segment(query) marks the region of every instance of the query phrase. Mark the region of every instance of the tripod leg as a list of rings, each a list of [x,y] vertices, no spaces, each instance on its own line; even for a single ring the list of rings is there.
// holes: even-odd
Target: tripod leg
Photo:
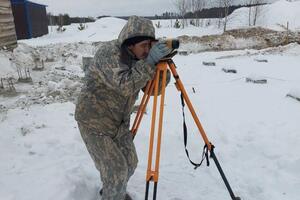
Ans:
[[[229,193],[231,197],[232,200],[240,200],[240,197],[235,197],[235,196],[227,179],[221,167],[215,154],[213,150],[209,153],[211,153],[211,157],[212,157],[214,161],[221,176]]]
[[[139,108],[134,121],[133,125],[131,129],[131,132],[133,135],[134,138],[136,134],[139,126],[141,122],[143,115],[146,109],[146,107],[149,101],[150,97],[153,92],[154,88],[154,80],[147,82],[146,91],[145,89],[144,94]]]
[[[141,116],[143,108],[144,105],[147,97],[147,93],[149,90],[151,86],[152,82],[153,81],[148,81],[147,85],[146,86],[146,91],[143,96],[138,110],[136,115],[131,131],[132,129],[132,132],[136,129],[138,121]]]
[[[156,200],[157,190],[157,186],[158,182],[155,182],[154,185],[153,200]]]
[[[148,181],[146,181],[146,187],[145,196],[145,200],[148,200],[149,188],[150,180]]]
[[[163,122],[164,107],[165,95],[166,80],[167,74],[167,64],[161,66],[163,71],[163,75],[161,87],[160,111],[159,116],[158,133],[157,145],[156,156],[155,170],[158,174],[159,168],[160,155],[161,145],[162,130]],[[160,67],[160,66],[161,65],[157,66]],[[166,68],[163,68],[164,67]]]
[[[164,100],[165,96],[165,91],[167,72],[167,63],[161,63],[163,64],[158,64],[157,69],[156,77],[155,79],[153,107],[152,114],[151,124],[150,137],[149,148],[148,159],[148,163],[146,179],[146,190],[145,199],[148,199],[149,183],[151,181],[155,182],[154,183],[153,200],[157,199],[156,198],[157,192],[157,185],[159,173],[159,168],[160,152],[161,142],[163,119]],[[159,118],[157,135],[156,156],[154,171],[152,168],[153,152],[154,140],[156,123],[157,107],[157,103],[159,84],[159,80],[160,72],[164,72],[163,73],[161,88]]]
[[[176,85],[178,90],[182,92],[182,95],[188,107],[197,126],[202,137],[210,152],[211,156],[213,159],[221,176],[232,199],[233,200],[240,200],[240,197],[235,197],[235,196],[225,175],[220,165],[214,152],[214,147],[210,142],[207,137],[205,132],[198,118],[190,100],[184,87],[183,84],[180,79],[178,74],[177,73],[175,65],[172,60],[170,61],[169,62],[169,66],[172,73],[176,81]]]

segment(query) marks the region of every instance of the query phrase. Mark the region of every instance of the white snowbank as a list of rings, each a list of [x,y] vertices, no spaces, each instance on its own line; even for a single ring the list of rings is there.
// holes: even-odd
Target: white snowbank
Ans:
[[[284,0],[280,0],[270,5],[260,6],[259,8],[256,26],[260,26],[273,29],[283,31],[284,29],[280,26],[287,26],[287,23],[289,23],[289,30],[295,30],[300,31],[300,22],[299,18],[300,6],[300,1],[291,2]],[[243,27],[248,27],[249,23],[249,8],[241,8],[234,11],[229,17],[228,28],[233,29]],[[252,7],[252,12],[254,9]],[[253,17],[251,20],[253,21]]]
[[[33,46],[50,44],[57,43],[68,43],[84,41],[106,41],[118,38],[119,33],[126,22],[126,20],[110,17],[105,17],[107,18],[102,18],[98,20],[94,23],[86,23],[87,28],[81,31],[78,28],[79,24],[72,24],[67,26],[63,26],[67,29],[63,32],[56,32],[56,26],[49,26],[49,34],[38,38],[34,38],[29,40],[21,40],[18,42],[23,42]]]

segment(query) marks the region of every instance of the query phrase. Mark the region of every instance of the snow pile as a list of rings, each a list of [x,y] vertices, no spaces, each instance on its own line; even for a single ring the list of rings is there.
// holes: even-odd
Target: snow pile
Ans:
[[[300,45],[295,43],[261,50],[247,50],[211,52],[205,52],[183,56],[177,54],[173,59],[186,90],[210,141],[216,146],[215,152],[235,194],[244,199],[267,200],[287,200],[299,198],[300,177],[299,173],[300,163],[300,134],[300,108],[298,102],[285,96],[289,93],[299,97],[300,73]],[[74,37],[68,32],[25,41],[12,53],[0,51],[1,76],[12,75],[17,94],[11,97],[0,95],[0,200],[95,200],[101,184],[99,176],[81,138],[74,116],[75,104],[84,74],[82,68],[82,56],[93,56],[97,48],[101,47],[101,43],[91,42],[88,36],[92,32],[80,32],[81,38],[77,37],[74,26]],[[181,104],[179,94],[172,79],[166,90],[163,131],[160,166],[160,173],[157,198],[167,200],[193,200],[200,199],[212,200],[231,199],[212,160],[210,167],[202,166],[195,171],[186,158],[183,145]],[[145,114],[137,135],[134,140],[139,158],[139,163],[135,173],[129,182],[128,190],[135,200],[144,198],[150,124],[152,114]],[[186,120],[189,132],[188,147],[192,160],[199,161],[202,153],[203,142],[191,116],[186,108]],[[118,19],[108,18],[96,22],[100,36],[102,31],[104,39],[115,37],[114,33],[119,29],[124,21]],[[15,67],[27,68],[31,70],[32,83],[17,83],[18,76]],[[246,77],[267,79],[267,84],[252,84],[244,82]],[[223,69],[235,69],[238,73],[224,73]],[[82,42],[70,43],[56,43],[60,41],[70,42],[77,39]],[[41,67],[44,61],[44,68],[34,71],[35,66]],[[172,34],[170,29],[164,33],[162,28],[162,35]],[[214,66],[202,65],[213,61]],[[189,46],[192,52],[198,47]],[[147,110],[151,110],[152,98]],[[190,32],[195,32],[199,29],[195,28]],[[25,45],[31,43],[37,47]],[[13,62],[12,68],[6,68]]]
[[[107,41],[112,40],[117,38],[121,30],[127,21],[126,20],[110,17],[105,17],[97,20],[93,23],[87,23],[87,28],[81,31],[78,30],[78,24],[72,24],[67,26],[63,26],[67,29],[63,32],[57,32],[55,26],[49,26],[49,34],[38,38],[34,38],[30,40],[19,40],[19,42],[28,44],[32,46],[36,46],[52,44],[57,43],[68,43],[84,41],[96,42],[103,41]],[[222,29],[218,29],[215,24],[211,24],[201,28],[196,28],[190,25],[184,28],[173,28],[175,20],[153,20],[154,25],[159,22],[161,25],[160,29],[155,26],[156,38],[175,38],[182,35],[199,36],[207,35],[212,34],[222,34]],[[205,19],[204,21],[211,21]]]
[[[35,48],[24,44],[20,43],[14,52],[0,52],[1,64],[10,65],[14,67],[7,68],[3,67],[4,70],[0,70],[0,78],[11,78],[18,95],[1,104],[6,108],[11,108],[20,107],[24,108],[36,104],[41,104],[43,105],[56,102],[63,102],[70,101],[75,102],[78,94],[82,85],[82,78],[84,74],[82,70],[82,57],[94,55],[96,50],[102,44],[98,43],[80,43],[52,44]],[[17,68],[24,74],[24,70],[28,69],[33,82],[28,84],[18,82],[19,77],[20,79]],[[6,80],[4,80],[4,89],[8,91],[8,84]]]
[[[269,25],[270,25],[270,28],[275,28],[281,25],[286,26],[288,22],[289,24],[289,29],[293,30],[297,30],[300,31],[300,23],[298,19],[300,7],[300,1],[289,2],[289,1],[284,0],[280,0],[269,6],[269,8],[266,8],[262,10],[262,17],[260,18],[258,23],[262,25],[262,26]]]
[[[0,50],[0,78],[8,77],[12,75],[10,74],[13,74],[16,69],[13,65],[11,61],[11,56],[10,58],[9,53],[5,52]]]
[[[81,31],[78,28],[79,24],[72,24],[67,26],[63,26],[67,29],[63,32],[56,32],[56,26],[49,26],[49,34],[41,37],[29,40],[21,40],[18,42],[23,42],[33,46],[50,44],[57,43],[68,43],[84,41],[86,42],[89,41],[91,42],[104,41],[115,39],[118,37],[120,31],[127,21],[122,19],[115,18],[109,17],[105,17],[107,18],[102,18],[93,23],[87,23],[87,28]]]
[[[300,1],[291,2],[284,0],[280,0],[275,3],[258,7],[258,14],[256,26],[261,26],[267,28],[275,29],[276,30],[282,31],[286,30],[281,27],[287,27],[287,23],[289,23],[289,29],[295,31],[300,31],[300,22],[298,19],[300,7]],[[236,10],[229,16],[228,27],[230,29],[234,29],[244,27],[249,27],[249,8],[241,8]],[[252,23],[253,21],[253,14],[252,16]],[[254,9],[252,7],[252,12]]]

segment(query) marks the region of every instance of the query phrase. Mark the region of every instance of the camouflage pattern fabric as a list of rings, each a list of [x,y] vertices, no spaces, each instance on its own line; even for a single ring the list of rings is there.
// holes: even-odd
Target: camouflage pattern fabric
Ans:
[[[111,137],[116,137],[116,134],[120,126],[129,126],[130,115],[141,88],[145,87],[147,81],[152,79],[154,75],[156,67],[149,64],[144,60],[136,60],[132,53],[121,45],[125,40],[131,37],[139,35],[154,36],[154,28],[152,22],[148,20],[134,16],[130,18],[120,33],[118,40],[107,42],[100,47],[94,58],[93,65],[91,65],[86,69],[85,84],[78,99],[75,114],[75,119],[80,122],[86,124],[90,127],[96,130],[104,130],[105,133]]]
[[[129,130],[130,118],[133,108],[139,92],[146,85],[147,81],[153,79],[156,67],[149,64],[144,60],[137,60],[134,56],[127,48],[122,45],[126,39],[138,36],[149,36],[154,38],[154,28],[152,22],[146,19],[133,16],[128,21],[120,33],[118,39],[107,42],[99,48],[93,60],[93,64],[86,68],[85,84],[81,92],[76,106],[75,115],[83,139],[96,167],[100,172],[103,185],[103,193],[102,200],[123,200],[125,196],[127,183],[130,177],[134,172],[137,165],[137,157],[131,134]]]
[[[153,25],[151,21],[147,19],[135,16],[133,16],[129,18],[128,23],[124,26],[119,35],[118,40],[119,44],[123,44],[125,40],[129,39],[130,38],[141,36],[145,36],[150,37],[154,39],[155,37],[155,30]]]
[[[101,179],[103,184],[102,191],[102,200],[121,200],[125,199],[127,183],[129,179],[133,174],[137,166],[138,160],[132,136],[128,130],[121,130],[128,134],[122,134],[122,137],[114,139],[110,137],[94,131],[85,126],[80,123],[78,123],[81,135],[86,145],[88,151],[94,162],[96,167],[100,172]]]

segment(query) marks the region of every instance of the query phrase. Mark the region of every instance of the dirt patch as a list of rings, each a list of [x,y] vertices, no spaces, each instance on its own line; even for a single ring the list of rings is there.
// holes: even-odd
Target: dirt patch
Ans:
[[[256,37],[260,37],[264,35],[271,34],[275,34],[278,32],[273,30],[260,27],[253,27],[255,28],[243,29],[237,29],[229,30],[224,33],[224,35],[230,35],[236,38],[243,38]]]
[[[195,36],[186,36],[186,35],[177,37],[181,43],[181,51],[193,52],[214,51],[232,50],[253,49],[262,49],[270,47],[275,47],[292,43],[296,43],[300,44],[300,32],[280,31],[276,31],[260,27],[256,27],[254,28],[242,29],[238,29],[230,30],[225,32],[221,35],[211,35],[199,37]]]

